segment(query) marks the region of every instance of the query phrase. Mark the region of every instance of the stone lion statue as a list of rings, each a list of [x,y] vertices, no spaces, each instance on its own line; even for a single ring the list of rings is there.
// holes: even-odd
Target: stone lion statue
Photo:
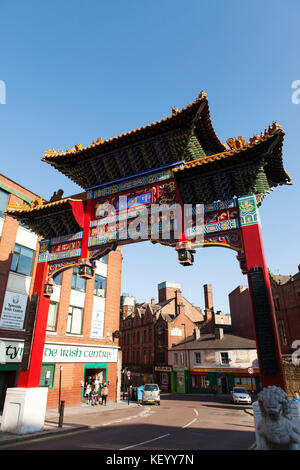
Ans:
[[[259,407],[261,414],[261,419],[258,424],[257,430],[261,441],[261,450],[300,450],[300,422],[292,421],[290,410],[291,404],[287,395],[281,388],[274,386],[268,386],[259,393],[258,398]]]

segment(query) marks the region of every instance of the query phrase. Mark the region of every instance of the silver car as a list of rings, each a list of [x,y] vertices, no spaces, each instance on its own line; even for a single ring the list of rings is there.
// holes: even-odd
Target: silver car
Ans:
[[[145,384],[144,387],[142,397],[142,404],[149,403],[154,403],[158,405],[160,405],[160,390],[158,385],[156,384]]]
[[[244,403],[251,404],[252,402],[251,397],[249,393],[246,389],[238,387],[234,387],[232,391],[232,399],[233,403]]]

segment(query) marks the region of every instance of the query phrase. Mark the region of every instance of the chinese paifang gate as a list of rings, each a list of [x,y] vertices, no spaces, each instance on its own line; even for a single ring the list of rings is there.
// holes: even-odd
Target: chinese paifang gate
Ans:
[[[275,385],[285,389],[285,383],[269,276],[265,258],[258,209],[267,193],[278,185],[292,184],[290,176],[283,167],[282,148],[285,133],[275,121],[261,135],[255,135],[247,142],[241,137],[229,138],[226,144],[221,142],[216,135],[211,122],[207,96],[203,91],[193,102],[180,111],[174,107],[171,115],[159,121],[106,140],[99,137],[86,148],[79,144],[65,151],[47,150],[41,158],[83,188],[83,192],[74,196],[64,198],[62,189],[55,192],[49,202],[39,199],[23,206],[9,206],[6,213],[28,226],[43,238],[40,244],[39,258],[33,292],[40,295],[30,361],[27,368],[20,373],[18,387],[37,387],[39,383],[48,311],[54,275],[68,267],[79,266],[79,273],[86,278],[93,275],[93,260],[100,258],[119,245],[139,241],[130,239],[126,230],[129,224],[140,215],[141,208],[151,204],[165,204],[192,205],[192,215],[197,204],[204,206],[204,221],[201,227],[192,227],[174,237],[174,220],[170,222],[170,238],[162,238],[162,223],[155,236],[149,237],[153,243],[160,243],[176,249],[180,263],[186,265],[193,264],[195,249],[200,246],[219,246],[234,250],[242,271],[247,276],[250,290],[261,381],[261,386]],[[113,207],[118,221],[113,227],[107,225],[110,215],[107,207]],[[192,237],[199,230],[203,235],[200,245]],[[127,197],[127,203],[123,207],[119,202],[119,196]]]

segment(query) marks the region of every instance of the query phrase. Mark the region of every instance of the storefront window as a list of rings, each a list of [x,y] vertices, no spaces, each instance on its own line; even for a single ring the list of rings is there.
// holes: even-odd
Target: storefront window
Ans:
[[[40,377],[40,381],[39,385],[40,387],[44,387],[53,388],[55,371],[55,364],[43,364],[42,367]]]
[[[208,389],[209,387],[209,380],[207,375],[193,375],[191,376],[192,382],[192,388],[197,389]]]

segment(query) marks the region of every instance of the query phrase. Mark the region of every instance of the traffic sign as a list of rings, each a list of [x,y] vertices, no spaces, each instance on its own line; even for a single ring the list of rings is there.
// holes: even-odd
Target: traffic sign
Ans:
[[[252,367],[249,367],[248,369],[248,373],[250,374],[254,374],[252,373],[254,372]]]

